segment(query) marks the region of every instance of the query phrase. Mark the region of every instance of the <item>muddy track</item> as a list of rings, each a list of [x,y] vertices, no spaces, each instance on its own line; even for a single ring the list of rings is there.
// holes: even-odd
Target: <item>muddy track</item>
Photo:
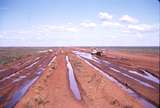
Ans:
[[[54,54],[52,53],[46,53],[42,55],[41,55],[28,59],[28,61],[25,61],[25,62],[18,65],[16,64],[10,68],[6,70],[1,72],[0,74],[1,78],[0,83],[0,105],[1,105],[0,107],[8,108],[12,108],[20,99],[25,93],[32,84],[33,83],[37,80],[46,67],[54,56]]]
[[[76,52],[76,51],[72,53],[74,53],[83,59],[87,61],[94,66],[99,69],[106,74],[109,74],[107,75],[111,76],[126,87],[131,89],[135,92],[140,96],[144,98],[148,101],[157,106],[159,106],[159,79],[153,76],[145,71],[144,72],[148,74],[146,75],[144,75],[135,71],[131,71],[126,68],[120,67],[114,64],[102,59],[96,58],[98,57],[93,56],[88,53],[80,52]],[[153,78],[146,77],[150,75]]]
[[[81,101],[77,100],[76,99],[70,87],[70,83],[68,75],[70,73],[68,72],[69,68],[67,68],[67,62],[64,55],[62,54],[58,54],[60,55],[56,56],[56,59],[51,59],[54,60],[47,68],[43,74],[37,81],[29,90],[19,103],[17,103],[15,107],[17,108],[28,107],[28,106],[34,108],[67,108],[85,108],[81,103]]]
[[[47,99],[51,102],[46,104],[47,108],[51,108],[51,106],[57,107],[58,106],[64,107],[67,105],[72,106],[72,104],[78,107],[86,107],[83,102],[83,93],[81,97],[81,86],[83,86],[83,83],[80,84],[74,75],[75,74],[71,63],[70,56],[71,52],[60,50],[57,56],[55,53],[48,52],[31,57],[26,58],[16,64],[11,65],[8,69],[0,70],[0,108],[11,108],[15,106],[18,101],[18,108],[23,107],[24,103],[26,104],[26,99],[32,99],[32,97],[36,97],[37,93],[34,94],[35,87],[28,91],[32,84],[36,82],[36,87],[38,82],[39,86],[45,86],[45,88],[41,87],[42,91],[43,92],[39,94],[47,95]],[[128,95],[133,97],[140,101],[147,108],[155,108],[159,106],[159,79],[148,72],[144,70],[139,71],[139,70],[123,67],[113,63],[106,60],[108,59],[99,58],[88,53],[77,51],[73,51],[73,55],[77,55],[73,58],[76,59],[78,55],[78,57],[90,65],[90,68],[98,70],[96,72],[100,72],[104,74],[108,79],[114,82],[121,87],[124,91],[128,93]],[[54,66],[53,68],[54,62],[57,57],[57,60],[58,66]],[[65,104],[61,105],[62,103],[61,101],[67,99],[65,98],[69,99],[64,102]],[[41,75],[44,70],[47,71],[41,76]],[[55,86],[46,86],[47,85],[53,85]],[[26,97],[23,95],[27,93]],[[33,106],[37,104],[36,101]],[[55,74],[51,75],[51,72]],[[88,84],[91,82],[89,80]],[[45,82],[45,85],[43,83],[41,82]],[[40,76],[42,77],[39,79]],[[101,76],[96,76],[99,77]],[[82,91],[85,92],[87,91]]]

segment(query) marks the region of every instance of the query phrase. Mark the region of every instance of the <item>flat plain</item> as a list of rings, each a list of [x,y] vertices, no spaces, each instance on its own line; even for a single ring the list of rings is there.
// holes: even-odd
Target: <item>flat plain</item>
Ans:
[[[160,62],[159,57],[159,48],[157,47],[111,47],[55,47],[27,48],[18,48],[0,48],[0,108],[13,108],[11,107],[19,108],[155,108],[160,106],[159,100],[160,72],[159,66]],[[95,51],[101,52],[101,54],[92,53]]]

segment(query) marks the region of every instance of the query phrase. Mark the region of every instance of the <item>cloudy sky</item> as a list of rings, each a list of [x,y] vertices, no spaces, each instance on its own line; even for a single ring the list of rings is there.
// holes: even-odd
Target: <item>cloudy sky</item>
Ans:
[[[160,7],[160,3],[156,0],[0,0],[0,46],[93,46],[155,46],[159,46],[159,38],[160,30],[159,32]]]

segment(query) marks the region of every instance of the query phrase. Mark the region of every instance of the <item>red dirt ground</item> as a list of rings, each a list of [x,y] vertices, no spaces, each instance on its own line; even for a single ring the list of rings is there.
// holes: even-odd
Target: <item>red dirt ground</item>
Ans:
[[[0,89],[5,88],[0,91],[0,96],[4,96],[6,98],[5,102],[0,103],[0,108],[5,107],[2,105],[6,104],[11,97],[14,92],[27,80],[31,79],[35,76],[36,70],[40,68],[44,65],[46,66],[44,71],[40,77],[31,87],[18,103],[16,104],[15,108],[145,108],[138,100],[131,96],[119,86],[114,82],[107,78],[98,71],[89,65],[83,60],[78,57],[72,53],[73,50],[77,50],[85,52],[89,52],[92,50],[89,48],[84,49],[78,48],[60,48],[55,51],[57,52],[44,53],[39,55],[29,56],[23,59],[11,63],[5,67],[6,71],[0,73],[0,80],[14,73],[14,71],[9,71],[16,69],[15,73],[20,72],[18,75],[6,80],[5,82],[0,82]],[[110,50],[106,52],[101,57],[95,56],[101,60],[106,60],[118,66],[123,67],[130,70],[135,70],[138,72],[143,74],[142,70],[145,70],[150,73],[158,77],[160,77],[159,65],[160,61],[158,55],[147,54],[143,53],[133,54],[129,52],[125,52]],[[106,71],[110,74],[114,76],[119,81],[123,83],[127,83],[127,84],[138,92],[144,97],[159,105],[159,91],[157,91],[158,86],[152,82],[146,81],[150,84],[154,85],[156,88],[156,92],[153,90],[145,87],[138,83],[116,73],[108,68],[105,67],[105,64],[97,64],[92,61],[89,61],[96,66]],[[81,101],[76,100],[71,90],[70,91],[68,76],[67,67],[65,59],[66,56],[68,56],[74,72],[76,80],[80,89],[80,92],[82,99]],[[30,73],[27,78],[12,85],[12,81],[21,75],[26,75]],[[25,68],[35,62],[36,57],[40,57],[39,62],[32,67],[26,70]],[[48,66],[49,61],[56,56],[56,60]]]

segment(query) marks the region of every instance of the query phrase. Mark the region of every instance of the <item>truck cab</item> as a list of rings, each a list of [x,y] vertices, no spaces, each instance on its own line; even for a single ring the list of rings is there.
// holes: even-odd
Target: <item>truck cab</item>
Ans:
[[[93,50],[92,50],[91,54],[93,55],[102,56],[102,51],[99,51],[95,49]]]

